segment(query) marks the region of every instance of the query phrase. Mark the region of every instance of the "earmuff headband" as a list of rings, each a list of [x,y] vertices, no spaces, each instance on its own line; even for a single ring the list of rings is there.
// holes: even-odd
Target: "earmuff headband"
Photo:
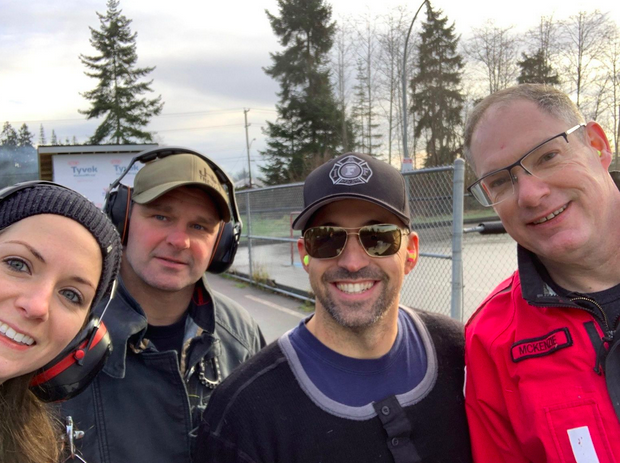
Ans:
[[[107,204],[111,194],[119,185],[121,181],[130,170],[132,166],[138,162],[145,164],[158,158],[164,158],[171,155],[188,153],[198,156],[207,163],[217,177],[219,181],[227,187],[226,190],[229,201],[232,214],[232,222],[239,225],[241,222],[235,196],[233,183],[229,176],[215,163],[204,155],[196,151],[187,148],[179,147],[164,147],[147,151],[139,154],[132,159],[125,170],[110,186],[106,195],[104,203],[103,210],[107,210]]]
[[[93,335],[88,339],[83,341],[73,353],[73,355],[68,355],[59,362],[44,371],[33,377],[30,383],[30,387],[34,387],[52,379],[60,374],[75,364],[80,364],[85,355],[85,349],[89,351],[95,348],[108,332],[104,324],[100,323],[96,329],[94,329]]]

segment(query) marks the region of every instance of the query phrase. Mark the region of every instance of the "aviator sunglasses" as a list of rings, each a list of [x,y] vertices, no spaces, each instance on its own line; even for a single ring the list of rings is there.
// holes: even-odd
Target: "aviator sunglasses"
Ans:
[[[321,259],[337,258],[346,246],[348,235],[357,235],[361,246],[370,257],[384,257],[393,255],[398,252],[401,246],[402,235],[408,235],[409,231],[392,224],[376,224],[355,228],[346,228],[334,226],[325,226],[313,227],[306,230],[303,238],[306,251],[312,258]]]

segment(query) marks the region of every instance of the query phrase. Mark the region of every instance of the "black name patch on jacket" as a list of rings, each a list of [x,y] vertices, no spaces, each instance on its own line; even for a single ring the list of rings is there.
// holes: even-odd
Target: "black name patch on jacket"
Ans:
[[[513,362],[518,362],[527,359],[549,355],[563,348],[570,347],[573,343],[568,328],[560,328],[540,337],[523,340],[513,344],[511,348],[511,354]]]

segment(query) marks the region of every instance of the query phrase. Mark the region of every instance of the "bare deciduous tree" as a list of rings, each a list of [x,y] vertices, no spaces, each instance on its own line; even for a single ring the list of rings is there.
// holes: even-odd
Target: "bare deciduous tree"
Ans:
[[[563,63],[563,74],[567,80],[567,92],[574,95],[575,103],[585,115],[595,116],[594,111],[597,100],[598,90],[591,94],[588,90],[599,78],[599,56],[601,52],[607,45],[608,39],[605,32],[608,20],[607,15],[596,10],[590,13],[580,12],[561,22],[562,35],[561,52]]]
[[[575,43],[570,37],[579,37],[579,32],[587,33],[586,28],[596,14],[583,14],[555,22],[552,16],[544,16],[520,38],[513,27],[502,28],[489,19],[467,36],[464,49],[467,59],[460,92],[464,98],[463,117],[481,97],[516,83],[521,52],[533,56],[542,54],[560,78],[560,87],[578,101],[586,117],[599,121],[612,141],[612,150],[619,154],[619,84],[619,30],[612,21],[601,22],[600,28],[604,38],[588,65],[585,53],[579,66],[579,39]],[[351,114],[354,107],[366,101],[365,119],[358,118],[358,126],[365,126],[367,152],[371,146],[369,134],[374,131],[383,135],[382,145],[372,147],[372,152],[397,165],[397,158],[402,157],[403,111],[402,82],[404,42],[414,13],[403,5],[380,17],[340,18],[332,54],[332,80],[342,114]],[[414,159],[426,157],[425,137],[415,138],[416,117],[409,118],[407,134],[409,155]],[[412,33],[409,40],[406,74],[410,82],[416,70],[418,34]],[[343,134],[351,133],[351,126],[344,116]],[[415,22],[413,32],[421,28],[421,20]],[[414,163],[415,169],[423,163]],[[357,60],[359,65],[357,80]],[[360,143],[360,136],[355,139]]]
[[[378,102],[381,112],[387,123],[387,147],[389,164],[393,161],[393,144],[395,140],[400,154],[402,130],[402,99],[401,86],[404,40],[406,34],[408,15],[405,7],[398,7],[382,18],[384,29],[379,36],[379,53],[378,62],[379,66],[381,94]],[[415,51],[415,46],[410,48]]]
[[[553,59],[553,56],[557,54],[559,50],[559,24],[553,20],[553,15],[549,16],[541,16],[539,25],[533,28],[529,29],[525,35],[525,42],[529,52],[533,53],[541,50],[543,54],[546,63],[550,65]]]
[[[497,26],[493,20],[487,20],[481,28],[472,28],[472,36],[466,43],[464,47],[465,54],[484,68],[487,77],[489,93],[494,93],[514,84],[518,73],[517,63],[518,59],[518,41],[515,35],[513,26],[504,28]]]
[[[349,21],[345,18],[340,18],[337,23],[332,55],[333,79],[335,83],[337,101],[342,114],[342,135],[344,150],[351,151],[354,147],[354,140],[348,140],[348,136],[349,132],[348,127],[347,115],[349,111],[348,103],[350,95],[350,90],[349,81],[352,70],[353,63],[352,54],[354,46],[352,38],[352,27]]]
[[[378,47],[378,35],[376,31],[376,21],[369,12],[361,16],[357,22],[356,39],[357,45],[355,51],[357,58],[357,64],[356,105],[358,125],[358,132],[361,151],[370,154],[377,151],[381,144],[382,135],[377,130],[379,126],[376,112],[379,88],[378,83],[378,67],[377,63]]]
[[[611,140],[614,153],[614,168],[619,171],[620,165],[620,86],[620,31],[618,26],[614,23],[610,21],[607,26],[606,35],[609,39],[607,45],[602,48],[599,59],[603,66],[606,78],[604,79],[605,87],[604,95],[606,103],[603,115],[600,119],[605,130],[612,135]]]

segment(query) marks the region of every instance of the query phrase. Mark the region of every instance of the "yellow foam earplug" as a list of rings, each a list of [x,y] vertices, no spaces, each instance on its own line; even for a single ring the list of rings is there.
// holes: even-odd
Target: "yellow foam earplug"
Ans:
[[[599,157],[603,156],[602,155],[602,152],[599,150],[597,150]]]
[[[414,262],[416,259],[417,255],[416,251],[413,251],[408,253],[408,262]]]
[[[308,266],[309,264],[309,255],[305,255],[303,259],[303,261],[304,265]]]

